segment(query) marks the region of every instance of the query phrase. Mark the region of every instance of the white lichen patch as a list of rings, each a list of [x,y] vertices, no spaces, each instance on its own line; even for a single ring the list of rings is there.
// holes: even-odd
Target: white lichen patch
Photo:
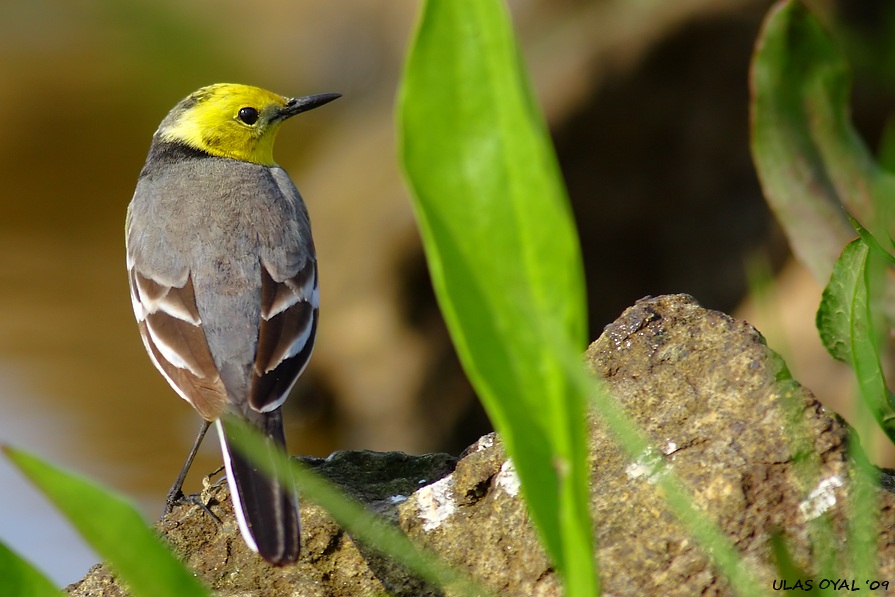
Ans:
[[[626,467],[625,472],[630,479],[638,479],[645,476],[648,482],[655,483],[664,470],[662,457],[658,455],[653,449],[647,449],[635,460]]]
[[[442,523],[452,516],[456,509],[456,505],[452,496],[453,476],[450,475],[417,491],[414,495],[417,502],[419,516],[422,521],[424,531],[431,531],[438,528]]]
[[[631,479],[637,479],[641,477],[645,476],[649,474],[649,469],[640,462],[636,461],[631,463],[626,467],[625,472],[627,476]]]
[[[837,500],[835,494],[835,490],[843,486],[843,480],[837,475],[823,479],[818,484],[799,505],[799,509],[805,521],[809,521],[817,518],[823,514],[836,504]]]
[[[501,466],[500,470],[496,476],[494,482],[496,486],[502,489],[509,495],[514,497],[518,495],[520,488],[520,481],[514,465],[511,459],[507,459]]]
[[[475,453],[480,451],[486,449],[493,447],[494,442],[494,438],[493,434],[488,434],[483,436],[478,439],[470,451],[470,453]]]

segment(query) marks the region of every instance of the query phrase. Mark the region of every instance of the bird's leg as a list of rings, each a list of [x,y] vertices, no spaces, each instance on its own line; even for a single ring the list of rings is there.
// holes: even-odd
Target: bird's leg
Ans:
[[[178,476],[168,493],[166,497],[164,515],[169,514],[175,505],[184,501],[196,502],[196,500],[186,500],[182,491],[182,487],[186,477],[205,435],[211,424],[209,421],[203,420],[202,426],[196,438],[188,456]],[[201,504],[204,509],[211,514],[205,506]],[[215,519],[216,517],[212,514]]]

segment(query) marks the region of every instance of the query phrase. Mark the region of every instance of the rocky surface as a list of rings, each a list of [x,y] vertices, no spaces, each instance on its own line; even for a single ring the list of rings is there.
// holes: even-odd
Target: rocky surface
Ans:
[[[836,415],[826,412],[806,390],[791,379],[784,364],[749,324],[701,307],[686,294],[640,300],[615,321],[587,351],[587,362],[648,436],[656,452],[632,458],[622,451],[596,415],[592,423],[591,454],[595,533],[603,589],[606,595],[726,595],[730,587],[669,509],[649,472],[648,459],[665,458],[691,491],[696,504],[716,521],[754,576],[756,590],[771,590],[777,575],[769,549],[772,534],[781,532],[791,554],[816,585],[823,576],[811,570],[812,554],[825,553],[819,520],[828,520],[835,546],[842,543],[851,484],[846,445],[849,431]],[[416,457],[398,453],[338,452],[326,460],[307,461],[354,496],[396,521],[410,537],[440,554],[449,564],[467,571],[500,595],[561,595],[558,578],[540,548],[521,499],[517,477],[496,436],[488,435],[469,448],[459,460],[440,453]],[[191,568],[220,595],[442,595],[355,542],[316,505],[302,504],[303,554],[297,565],[275,570],[245,548],[234,522],[225,484],[209,487],[203,496],[225,524],[219,526],[196,507],[182,506],[158,523],[158,529]],[[895,540],[891,533],[894,500],[890,491],[881,488],[876,495],[881,513],[878,580],[895,579]],[[72,595],[124,595],[104,566],[98,566],[82,581],[68,588]],[[853,578],[843,556],[834,565],[837,578]],[[854,578],[859,589],[872,579]]]
[[[587,360],[593,371],[607,380],[609,388],[690,490],[700,508],[711,516],[742,556],[755,577],[756,591],[770,591],[777,574],[769,551],[771,535],[780,532],[797,563],[810,570],[812,541],[818,550],[824,539],[813,534],[822,526],[814,523],[827,514],[834,530],[836,551],[841,551],[845,511],[850,485],[849,464],[846,452],[848,429],[838,417],[824,410],[807,389],[791,379],[785,365],[750,324],[703,308],[685,294],[641,300],[610,325],[587,352]],[[599,428],[593,437],[596,534],[605,592],[620,595],[662,594],[666,595],[729,594],[728,585],[671,513],[642,465],[625,456]],[[893,578],[895,560],[889,538],[882,540],[881,579]],[[882,491],[883,516],[891,520],[892,494]],[[837,561],[835,573],[848,577],[846,562]],[[809,572],[805,578],[819,579],[819,572]]]

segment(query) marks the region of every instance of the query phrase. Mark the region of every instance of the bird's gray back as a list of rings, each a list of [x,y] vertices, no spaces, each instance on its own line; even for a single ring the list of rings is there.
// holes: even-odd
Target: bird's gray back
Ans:
[[[258,339],[258,328],[261,317],[261,264],[277,282],[296,275],[308,261],[315,258],[307,213],[294,186],[282,170],[223,158],[204,157],[177,161],[156,169],[144,168],[129,210],[129,220],[139,213],[144,224],[139,230],[128,229],[128,248],[142,274],[179,287],[191,276],[197,307],[209,348],[231,400],[241,405],[247,392]]]

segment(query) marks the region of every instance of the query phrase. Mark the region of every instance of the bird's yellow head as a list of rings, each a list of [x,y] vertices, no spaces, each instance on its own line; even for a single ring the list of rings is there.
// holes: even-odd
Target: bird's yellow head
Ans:
[[[273,147],[277,131],[284,120],[294,115],[322,105],[337,98],[340,94],[323,94],[299,98],[287,98],[256,87],[237,84],[216,84],[199,89],[177,104],[161,123],[156,135],[161,141],[182,143],[215,156],[235,159],[267,166],[274,166]]]

